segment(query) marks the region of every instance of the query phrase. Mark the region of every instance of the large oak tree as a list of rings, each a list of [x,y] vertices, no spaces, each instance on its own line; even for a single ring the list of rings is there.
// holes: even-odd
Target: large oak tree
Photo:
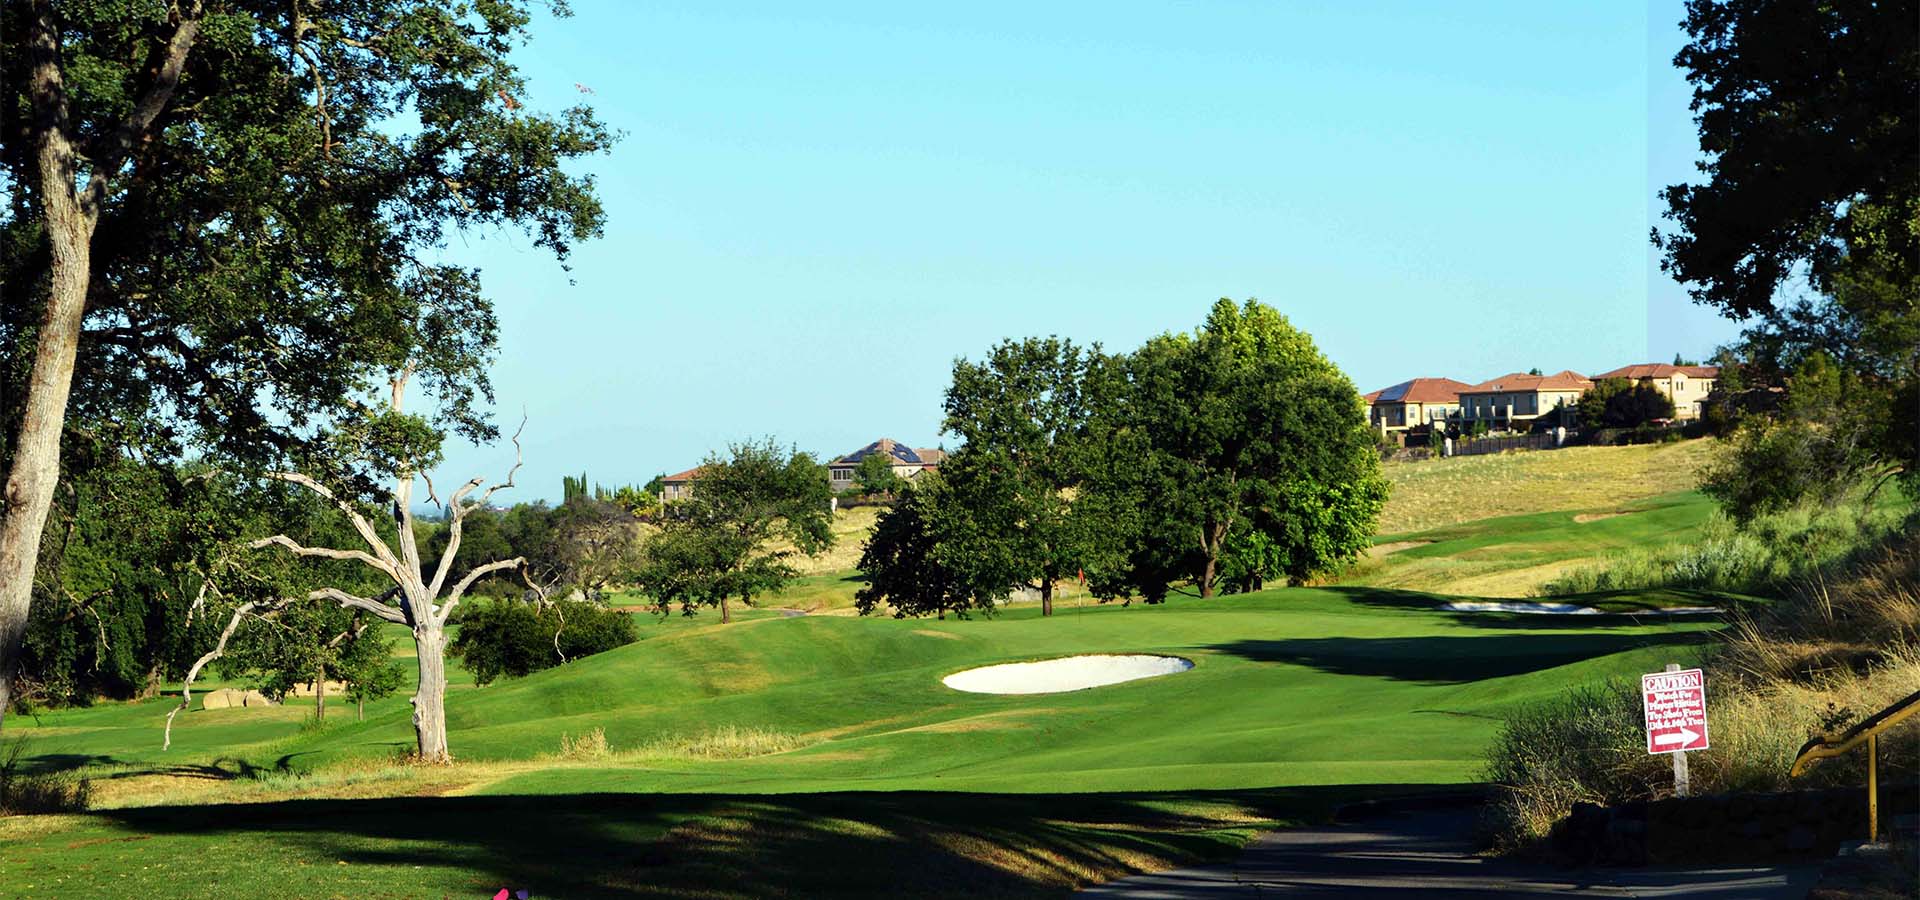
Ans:
[[[528,110],[509,51],[526,39],[527,2],[461,0],[7,0],[0,13],[0,174],[8,195],[0,225],[0,463],[6,482],[0,516],[0,712],[5,711],[46,518],[61,473],[63,436],[80,435],[160,459],[194,455],[234,468],[304,472],[343,496],[378,494],[374,486],[414,462],[338,454],[341,421],[365,418],[389,380],[403,372],[429,396],[435,429],[478,440],[494,435],[478,403],[491,398],[485,369],[494,349],[495,318],[474,271],[421,261],[453,229],[500,227],[523,231],[559,257],[599,231],[602,215],[590,178],[568,172],[566,162],[607,148],[611,137],[584,106],[547,116]]]
[[[1096,595],[1139,594],[1158,601],[1178,582],[1189,581],[1203,598],[1217,593],[1227,555],[1239,549],[1234,582],[1249,586],[1271,579],[1301,580],[1355,556],[1367,547],[1388,491],[1360,397],[1349,379],[1277,311],[1252,299],[1240,306],[1222,298],[1195,333],[1161,335],[1129,356],[1115,358],[1096,368],[1089,390],[1095,396],[1087,446],[1094,449],[1081,503],[1098,508],[1100,550],[1089,551],[1088,575]]]

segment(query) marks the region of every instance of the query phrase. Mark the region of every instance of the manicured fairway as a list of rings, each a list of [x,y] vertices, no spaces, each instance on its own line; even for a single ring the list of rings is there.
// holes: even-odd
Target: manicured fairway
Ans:
[[[131,783],[160,771],[220,783],[202,794],[177,789],[169,799],[224,806],[138,806],[81,816],[0,821],[0,895],[106,896],[121,877],[187,892],[211,871],[182,859],[222,860],[219,891],[231,895],[460,896],[515,879],[565,886],[547,896],[630,892],[748,897],[765,884],[725,877],[728,867],[787,874],[795,896],[949,871],[1008,894],[1040,892],[1229,851],[1256,826],[1318,816],[1339,800],[1472,780],[1501,711],[1577,683],[1690,660],[1709,622],[1441,613],[1429,595],[1370,588],[1293,589],[1152,607],[1074,609],[1046,621],[1021,608],[992,619],[919,621],[822,616],[758,618],[733,624],[644,625],[641,643],[519,680],[457,689],[449,699],[452,746],[464,765],[416,775],[353,762],[384,760],[411,740],[402,699],[370,705],[368,721],[302,732],[293,709],[183,714],[173,752],[158,751],[159,702],[54,713],[27,727],[50,762],[96,761]],[[1092,651],[1178,654],[1197,663],[1189,672],[1066,694],[1002,696],[957,693],[939,684],[941,675],[976,665]],[[704,759],[647,748],[669,737],[685,743],[724,725],[782,734],[801,746],[788,752],[742,759]],[[562,735],[603,729],[612,753],[600,759],[555,759]],[[315,773],[235,779],[241,771]],[[276,871],[316,880],[295,886]]]
[[[1688,491],[1631,499],[1593,507],[1492,518],[1379,537],[1373,554],[1339,579],[1346,584],[1412,589],[1467,596],[1522,597],[1569,568],[1600,561],[1608,552],[1684,541],[1698,532],[1714,512],[1713,502],[1697,492]]]

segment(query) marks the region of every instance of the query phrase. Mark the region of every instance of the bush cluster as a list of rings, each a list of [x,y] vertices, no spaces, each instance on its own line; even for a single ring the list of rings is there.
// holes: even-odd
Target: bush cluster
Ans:
[[[1640,548],[1611,554],[1596,564],[1572,569],[1533,590],[1535,596],[1560,596],[1602,591],[1669,588],[1754,593],[1766,592],[1790,582],[1846,567],[1863,548],[1871,547],[1902,527],[1897,512],[1867,510],[1854,503],[1825,509],[1806,507],[1756,518],[1742,528],[1725,515],[1716,514],[1693,540],[1649,548]]]
[[[635,642],[639,637],[630,615],[593,602],[560,601],[542,606],[516,601],[499,601],[472,607],[460,618],[458,634],[448,650],[462,659],[478,685],[485,685],[502,676],[519,677],[572,660]]]
[[[1688,755],[1693,792],[1770,791],[1861,783],[1865,764],[1861,753],[1822,762],[1790,784],[1787,772],[1800,746],[1814,735],[1838,733],[1920,688],[1920,541],[1911,521],[1892,529],[1850,528],[1844,518],[1801,514],[1729,539],[1675,564],[1649,565],[1647,580],[1721,580],[1753,577],[1781,560],[1798,560],[1799,569],[1774,591],[1780,598],[1753,616],[1740,616],[1709,655],[1708,716],[1712,748]],[[1483,821],[1487,842],[1506,851],[1534,846],[1577,801],[1611,805],[1666,796],[1671,791],[1668,759],[1645,754],[1641,700],[1633,683],[1613,683],[1571,691],[1554,701],[1520,708],[1510,715],[1488,753],[1486,777],[1500,788]],[[1916,776],[1913,756],[1888,749],[1912,744],[1920,723],[1906,723],[1882,741],[1881,777],[1893,784]],[[1788,549],[1825,540],[1826,546],[1812,550]]]

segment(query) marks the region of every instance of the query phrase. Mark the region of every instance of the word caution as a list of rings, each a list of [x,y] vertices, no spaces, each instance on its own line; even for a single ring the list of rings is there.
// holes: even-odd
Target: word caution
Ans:
[[[1709,749],[1705,702],[1704,675],[1701,669],[1683,670],[1642,675],[1642,685],[1648,754],[1661,754]]]

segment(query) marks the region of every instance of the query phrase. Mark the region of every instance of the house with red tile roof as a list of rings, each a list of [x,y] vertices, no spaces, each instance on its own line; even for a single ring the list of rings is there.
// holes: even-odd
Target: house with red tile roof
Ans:
[[[1471,386],[1466,383],[1443,377],[1425,377],[1414,379],[1363,395],[1369,407],[1369,422],[1378,431],[1400,431],[1446,419],[1459,411],[1459,392]]]
[[[1572,407],[1593,384],[1591,379],[1570,370],[1543,375],[1515,372],[1479,383],[1459,391],[1461,417],[1466,423],[1485,422],[1492,426],[1527,426],[1537,419],[1562,407]]]
[[[1682,366],[1654,363],[1625,366],[1594,376],[1594,381],[1616,378],[1639,382],[1649,382],[1674,403],[1676,419],[1696,419],[1702,414],[1705,402],[1717,381],[1720,369],[1715,366]]]
[[[692,483],[698,476],[700,466],[671,475],[665,476],[661,479],[661,501],[666,502],[688,499],[692,494]]]

